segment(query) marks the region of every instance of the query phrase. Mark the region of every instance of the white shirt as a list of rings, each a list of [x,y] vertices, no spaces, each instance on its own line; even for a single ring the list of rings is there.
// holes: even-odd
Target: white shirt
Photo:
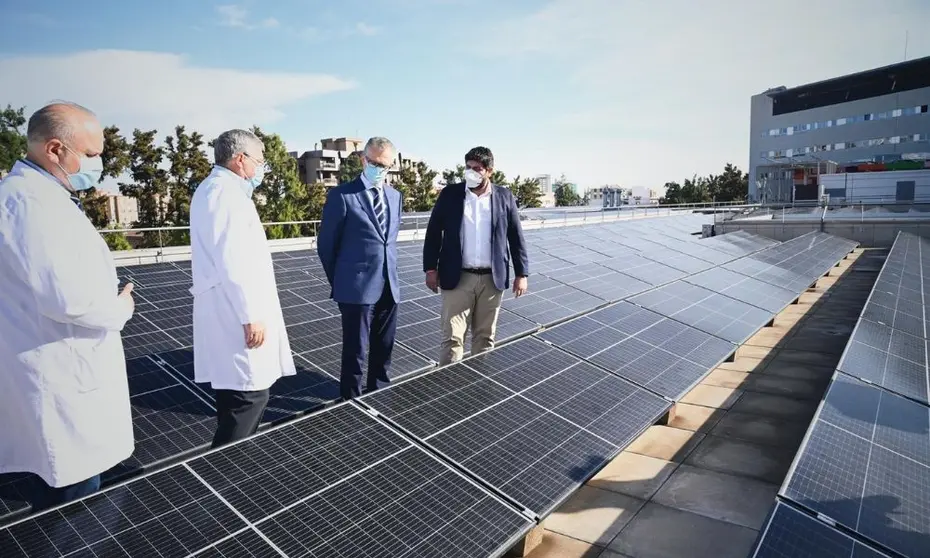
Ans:
[[[67,486],[100,474],[129,457],[135,448],[125,358],[120,332],[133,313],[129,301],[118,297],[118,279],[109,248],[86,216],[75,206],[68,191],[53,177],[20,161],[0,184],[0,385],[0,424],[5,429],[0,438],[0,472],[34,472],[53,487]]]
[[[492,223],[491,196],[493,188],[490,184],[486,192],[479,196],[475,194],[465,185],[466,191],[461,235],[462,239],[462,254],[463,268],[481,269],[491,267],[491,239]]]
[[[191,228],[194,359],[195,381],[210,383],[213,388],[240,391],[254,391],[268,389],[279,377],[295,375],[296,371],[279,299],[271,256],[264,230],[254,204],[243,190],[243,178],[218,165],[196,190],[191,203]],[[248,349],[245,343],[243,324],[262,322],[266,328],[264,344],[257,349]]]

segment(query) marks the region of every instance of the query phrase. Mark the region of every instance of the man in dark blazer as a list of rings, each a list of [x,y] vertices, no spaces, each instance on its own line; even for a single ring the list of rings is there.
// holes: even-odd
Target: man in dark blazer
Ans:
[[[448,185],[443,188],[433,209],[427,227],[423,251],[423,267],[426,274],[426,285],[435,292],[442,289],[442,337],[439,362],[443,365],[462,359],[466,329],[471,328],[473,355],[493,348],[503,292],[510,286],[510,267],[512,262],[514,272],[513,291],[516,297],[526,293],[529,268],[528,255],[517,206],[510,190],[489,182],[495,162],[492,153],[487,147],[475,147],[465,155],[465,183]]]
[[[342,318],[343,340],[340,381],[342,399],[347,400],[362,394],[362,366],[368,353],[367,391],[371,391],[386,386],[390,381],[389,373],[396,332],[397,307],[400,301],[396,246],[402,209],[401,194],[385,182],[388,170],[393,164],[396,151],[392,143],[385,138],[374,137],[368,140],[363,153],[364,172],[354,180],[331,189],[324,205],[321,226],[318,236],[318,255],[332,289],[331,296],[338,303]]]

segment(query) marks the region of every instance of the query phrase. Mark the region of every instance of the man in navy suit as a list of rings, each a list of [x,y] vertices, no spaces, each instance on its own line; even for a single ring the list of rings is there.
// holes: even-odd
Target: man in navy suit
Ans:
[[[442,337],[439,362],[443,365],[462,359],[465,332],[470,326],[472,334],[472,354],[493,348],[503,292],[509,287],[511,260],[514,271],[513,293],[516,297],[526,293],[529,268],[528,255],[517,206],[510,189],[490,183],[494,162],[493,153],[487,147],[475,147],[465,155],[465,183],[448,185],[442,190],[432,211],[427,228],[423,250],[423,267],[426,274],[426,285],[433,291],[442,290]]]
[[[323,209],[322,222],[318,237],[318,255],[332,289],[332,297],[339,305],[342,320],[343,340],[340,381],[342,399],[347,400],[362,394],[362,366],[368,351],[367,391],[384,387],[390,382],[389,373],[396,329],[397,309],[400,300],[396,245],[402,208],[401,194],[385,182],[388,170],[393,165],[396,151],[392,143],[386,138],[375,137],[368,140],[363,152],[363,173],[356,180],[331,188]]]

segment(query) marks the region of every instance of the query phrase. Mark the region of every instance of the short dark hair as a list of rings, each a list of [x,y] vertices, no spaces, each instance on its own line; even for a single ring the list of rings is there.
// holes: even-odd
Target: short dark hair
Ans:
[[[489,148],[480,146],[470,149],[465,156],[465,162],[473,161],[481,164],[486,169],[494,169],[494,158],[493,154]]]

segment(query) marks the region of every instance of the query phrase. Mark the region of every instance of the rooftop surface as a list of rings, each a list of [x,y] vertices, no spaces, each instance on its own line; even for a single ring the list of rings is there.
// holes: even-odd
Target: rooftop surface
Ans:
[[[736,360],[719,366],[677,404],[670,424],[652,426],[544,522],[543,542],[527,556],[531,558],[657,558],[685,557],[744,558],[749,554],[834,371],[887,254],[887,250],[858,248],[841,264],[777,316],[774,326],[763,329],[739,348]]]

